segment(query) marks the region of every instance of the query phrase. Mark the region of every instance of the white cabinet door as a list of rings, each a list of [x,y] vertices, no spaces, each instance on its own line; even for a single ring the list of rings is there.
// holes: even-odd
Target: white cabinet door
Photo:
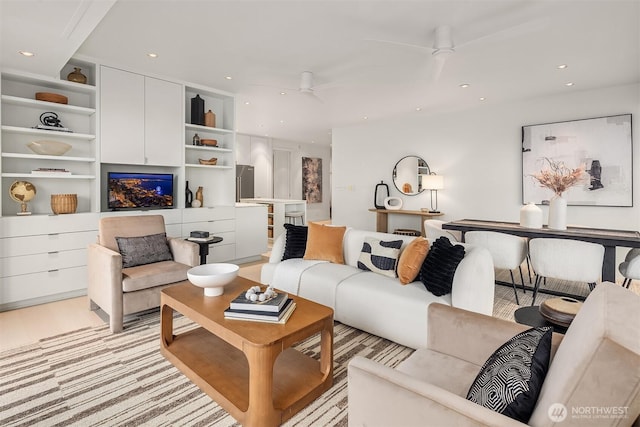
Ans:
[[[106,163],[129,164],[144,164],[144,106],[145,102],[144,83],[144,76],[103,66],[101,67],[100,88],[100,130],[101,162]]]
[[[182,162],[183,145],[182,100],[182,89],[180,85],[170,82],[149,77],[145,77],[144,83],[145,91],[145,104],[144,108],[145,126],[145,135],[144,140],[146,164],[164,166],[180,166]]]
[[[264,232],[267,227],[267,205],[262,206],[250,207],[242,207],[236,208],[236,259],[240,259],[252,257],[256,257],[267,251],[267,234]]]

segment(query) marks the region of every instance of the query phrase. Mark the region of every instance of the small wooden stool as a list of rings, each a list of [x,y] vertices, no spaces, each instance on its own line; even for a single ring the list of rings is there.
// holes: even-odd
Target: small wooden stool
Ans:
[[[582,306],[583,303],[572,298],[564,297],[554,298],[548,299],[542,302],[539,309],[540,313],[545,319],[551,323],[566,327],[568,327],[573,320],[575,316]]]

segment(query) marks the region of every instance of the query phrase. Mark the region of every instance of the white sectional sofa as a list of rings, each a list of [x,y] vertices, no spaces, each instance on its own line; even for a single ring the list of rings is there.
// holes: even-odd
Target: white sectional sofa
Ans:
[[[415,237],[405,236],[353,229],[346,229],[343,240],[344,265],[315,260],[293,259],[282,261],[286,239],[286,232],[279,236],[274,242],[269,262],[262,266],[261,279],[262,284],[270,284],[283,291],[303,297],[333,308],[335,320],[412,348],[423,348],[427,346],[427,308],[433,301],[487,315],[492,315],[494,297],[494,269],[491,256],[486,249],[464,244],[466,254],[455,270],[451,293],[438,297],[429,292],[421,281],[417,281],[404,285],[398,279],[359,269],[357,263],[365,237],[370,236],[384,241],[403,240],[402,251]]]

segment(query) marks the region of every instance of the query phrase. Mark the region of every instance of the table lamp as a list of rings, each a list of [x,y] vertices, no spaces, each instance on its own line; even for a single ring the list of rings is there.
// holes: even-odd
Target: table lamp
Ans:
[[[437,203],[437,191],[444,188],[443,183],[443,176],[437,175],[434,173],[427,175],[422,175],[422,188],[426,190],[430,190],[431,194],[431,208],[430,213],[439,213]],[[434,204],[434,192],[435,194],[435,207]]]

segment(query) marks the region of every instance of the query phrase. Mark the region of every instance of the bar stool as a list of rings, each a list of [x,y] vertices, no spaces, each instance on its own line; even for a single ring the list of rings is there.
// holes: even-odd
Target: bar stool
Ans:
[[[304,225],[304,211],[288,211],[290,212],[285,212],[285,221],[290,224],[296,225],[298,217],[301,221],[301,225]]]

